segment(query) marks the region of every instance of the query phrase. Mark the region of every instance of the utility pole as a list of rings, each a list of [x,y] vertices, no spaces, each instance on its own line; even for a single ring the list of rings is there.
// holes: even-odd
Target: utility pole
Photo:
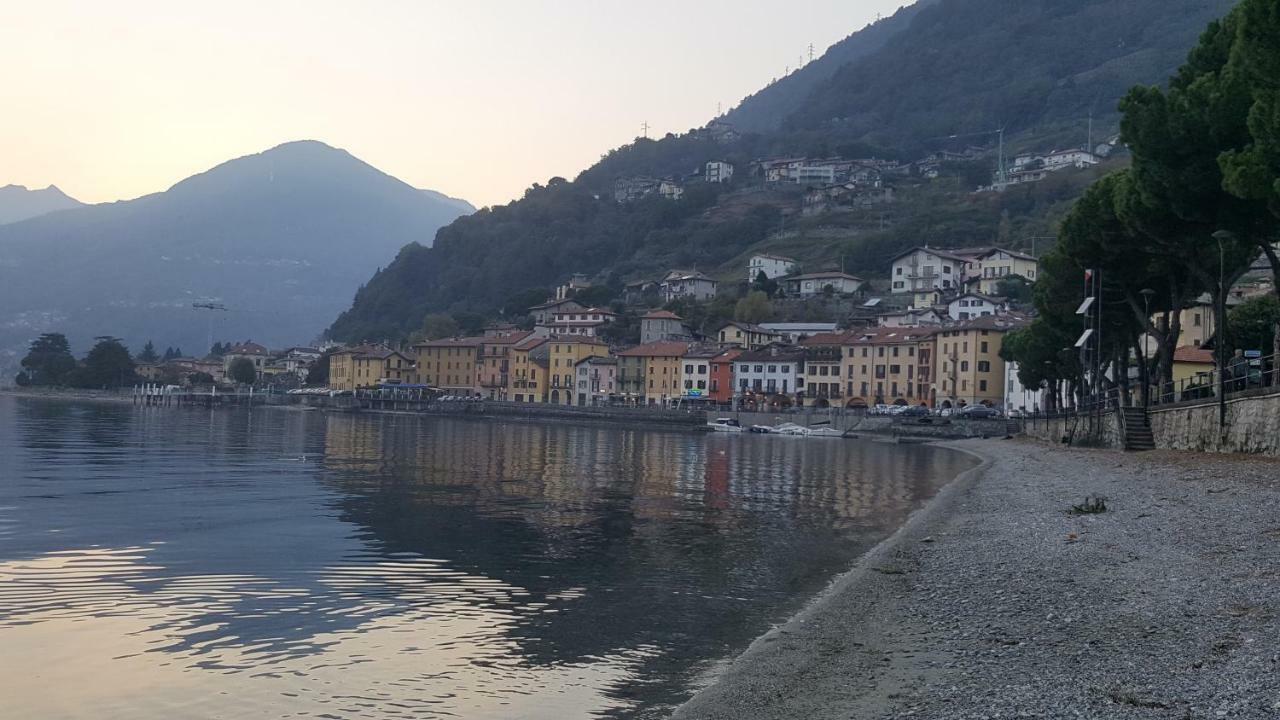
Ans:
[[[644,121],[642,124],[642,135],[646,140],[648,137],[648,133],[650,126],[648,122]]]
[[[1085,149],[1088,152],[1092,153],[1093,151],[1092,135],[1093,121],[1093,111],[1091,108],[1088,118],[1088,126],[1087,143]]]
[[[814,53],[815,51],[813,43],[810,43],[808,47],[808,52],[809,62],[812,62],[814,59]]]

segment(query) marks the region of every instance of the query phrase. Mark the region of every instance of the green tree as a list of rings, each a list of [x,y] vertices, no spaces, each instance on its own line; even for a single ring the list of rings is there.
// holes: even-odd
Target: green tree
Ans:
[[[1276,328],[1280,323],[1280,301],[1273,294],[1251,298],[1233,309],[1228,316],[1228,336],[1236,349],[1251,350],[1259,350],[1265,353],[1274,345]]]
[[[187,376],[187,384],[194,386],[212,386],[215,382],[213,376],[207,373],[201,372],[195,372]]]
[[[757,290],[749,293],[735,304],[734,319],[740,322],[755,323],[765,322],[773,317],[773,307],[767,294]]]
[[[434,313],[426,316],[423,323],[423,336],[430,341],[458,336],[459,331],[458,323],[449,315],[441,313]]]
[[[58,333],[44,333],[30,344],[28,353],[21,362],[25,384],[34,385],[56,385],[64,382],[68,374],[76,368],[76,362],[70,351],[69,344],[65,335]]]
[[[68,375],[68,383],[80,388],[111,388],[124,386],[133,383],[136,379],[134,362],[127,349],[118,338],[107,336],[96,337],[96,343],[86,356],[82,364]]]
[[[144,347],[137,357],[138,362],[148,364],[154,363],[158,361],[159,357],[152,341],[148,340],[145,344]]]
[[[331,356],[336,352],[337,348],[322,351],[321,357],[314,361],[308,369],[305,384],[309,386],[326,386],[329,382],[329,365]]]
[[[231,363],[228,369],[228,376],[237,383],[247,385],[251,385],[255,383],[257,379],[257,372],[252,360],[244,357],[237,357]]]
[[[777,281],[768,277],[762,269],[758,273],[752,284],[752,289],[758,291],[764,292],[770,298],[776,297],[779,287]]]

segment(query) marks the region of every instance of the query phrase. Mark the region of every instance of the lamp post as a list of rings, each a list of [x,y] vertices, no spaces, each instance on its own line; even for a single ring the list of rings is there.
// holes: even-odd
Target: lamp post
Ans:
[[[1225,351],[1225,329],[1226,325],[1225,312],[1225,257],[1224,240],[1234,239],[1234,233],[1224,230],[1218,230],[1211,235],[1217,242],[1219,250],[1219,273],[1216,303],[1215,351],[1218,372],[1217,385],[1220,439],[1225,443],[1226,432],[1225,372],[1226,368]]]
[[[1150,408],[1150,390],[1148,356],[1147,346],[1150,338],[1149,330],[1144,332],[1140,349],[1141,353],[1143,390],[1143,404],[1145,410]],[[1144,288],[1140,292],[1144,300],[1144,322],[1150,325],[1150,300],[1157,293],[1149,288]]]

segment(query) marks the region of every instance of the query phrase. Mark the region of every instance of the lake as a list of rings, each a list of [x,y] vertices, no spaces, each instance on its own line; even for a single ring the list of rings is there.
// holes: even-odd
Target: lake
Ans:
[[[39,400],[0,395],[0,715],[16,718],[488,718],[662,718],[771,625],[786,619],[957,474],[977,464],[967,455],[936,447],[834,439],[694,433],[596,425],[506,423],[399,415],[355,415],[268,408],[214,411]]]

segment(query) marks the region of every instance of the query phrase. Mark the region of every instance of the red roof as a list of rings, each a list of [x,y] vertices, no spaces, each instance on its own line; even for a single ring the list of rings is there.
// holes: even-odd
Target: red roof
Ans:
[[[1183,346],[1176,348],[1174,355],[1174,361],[1176,362],[1211,365],[1215,364],[1214,353],[1212,350],[1191,346]]]
[[[620,357],[682,357],[689,349],[689,343],[665,341],[659,341],[641,345],[616,353]]]
[[[666,310],[656,310],[649,312],[642,317],[642,319],[664,319],[680,321],[684,319],[674,313]]]
[[[483,337],[463,337],[461,338],[453,338],[441,339],[418,344],[414,347],[442,348],[459,347],[478,347],[488,340]]]

